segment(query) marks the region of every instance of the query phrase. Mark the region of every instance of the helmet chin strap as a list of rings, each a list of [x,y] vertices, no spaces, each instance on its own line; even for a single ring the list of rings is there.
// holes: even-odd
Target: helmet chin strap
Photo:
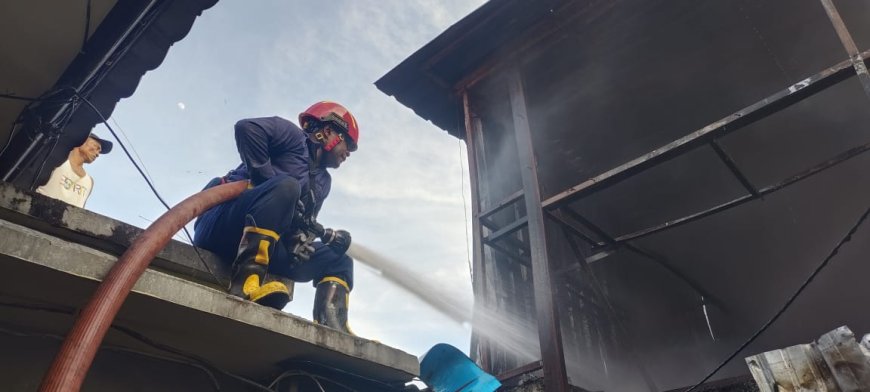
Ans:
[[[341,142],[341,138],[335,138],[330,142],[328,143],[323,145],[323,150],[327,152],[331,151],[335,146]]]

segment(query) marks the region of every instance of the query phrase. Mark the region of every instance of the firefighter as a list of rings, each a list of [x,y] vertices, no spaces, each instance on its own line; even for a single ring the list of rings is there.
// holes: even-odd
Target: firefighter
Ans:
[[[313,313],[313,321],[351,334],[347,322],[348,298],[353,286],[353,261],[346,253],[352,240],[348,231],[326,229],[316,221],[316,217],[330,190],[331,178],[327,168],[338,169],[357,147],[359,130],[354,116],[342,105],[332,102],[317,102],[299,115],[299,126],[281,117],[254,118],[241,120],[235,124],[235,140],[243,163],[223,177],[212,180],[207,187],[234,181],[249,181],[248,189],[237,198],[214,207],[202,214],[195,224],[194,245],[213,251],[225,260],[232,260],[231,294],[276,309],[282,309],[289,300],[289,289],[279,281],[269,279],[269,275],[281,275],[298,282],[313,281],[316,288]]]

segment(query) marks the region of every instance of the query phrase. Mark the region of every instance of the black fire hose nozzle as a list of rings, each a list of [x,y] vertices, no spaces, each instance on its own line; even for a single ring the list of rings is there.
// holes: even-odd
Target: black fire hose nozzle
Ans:
[[[309,225],[310,232],[314,234],[315,236],[323,238],[327,233],[327,231],[331,232],[331,230],[329,229],[325,229],[322,225],[315,221],[312,221]]]

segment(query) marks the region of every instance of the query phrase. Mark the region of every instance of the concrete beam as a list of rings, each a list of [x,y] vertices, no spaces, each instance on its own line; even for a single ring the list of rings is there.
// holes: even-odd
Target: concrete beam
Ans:
[[[287,364],[296,361],[322,364],[371,379],[392,383],[407,381],[419,373],[417,357],[382,344],[335,331],[295,316],[241,300],[226,293],[164,272],[149,269],[138,281],[114,324],[132,329],[154,341],[204,358],[224,368],[253,378],[266,379],[287,369]],[[95,249],[9,222],[0,220],[0,300],[0,322],[21,328],[65,335],[72,322],[72,315],[38,310],[45,307],[74,310],[81,307],[116,260],[114,256]],[[107,343],[139,347],[143,344],[116,333],[109,333]],[[84,225],[93,224],[69,219],[82,211],[65,209],[56,222]]]

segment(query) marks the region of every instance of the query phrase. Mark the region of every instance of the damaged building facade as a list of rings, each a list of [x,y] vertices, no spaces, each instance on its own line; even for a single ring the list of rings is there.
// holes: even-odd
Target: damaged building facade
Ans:
[[[840,0],[694,1],[492,1],[487,3],[410,56],[375,83],[378,88],[467,144],[473,197],[474,283],[477,313],[471,352],[483,368],[509,381],[525,374],[542,374],[548,391],[566,391],[569,384],[589,390],[628,391],[682,390],[699,382],[785,307],[783,314],[707,382],[707,389],[740,390],[749,380],[744,356],[808,341],[843,324],[857,331],[870,331],[870,317],[860,309],[870,290],[865,281],[870,231],[862,227],[827,265],[822,263],[868,207],[870,150],[870,79],[864,62],[870,54],[870,3]],[[526,327],[521,341],[486,325],[486,315],[495,313]],[[784,305],[811,275],[812,280],[789,307]],[[535,349],[531,354],[516,348],[530,342]]]

